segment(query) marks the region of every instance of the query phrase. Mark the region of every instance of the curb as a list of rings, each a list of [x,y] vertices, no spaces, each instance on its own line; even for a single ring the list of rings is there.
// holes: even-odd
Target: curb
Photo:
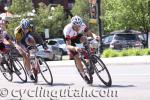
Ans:
[[[101,58],[103,62],[107,65],[125,65],[140,64],[150,64],[150,56],[130,56],[126,57],[120,57],[106,58]],[[71,66],[75,65],[74,60],[64,60],[62,61],[49,61],[48,63],[52,66]]]

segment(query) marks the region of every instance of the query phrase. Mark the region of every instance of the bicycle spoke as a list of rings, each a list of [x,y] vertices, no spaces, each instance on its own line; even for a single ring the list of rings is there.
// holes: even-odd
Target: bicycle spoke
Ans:
[[[24,68],[23,67],[21,63],[17,60],[15,60],[13,64],[15,71],[15,72],[20,79],[24,82],[27,82],[27,75]]]
[[[93,58],[98,62],[94,65],[97,65],[95,67],[95,71],[99,79],[107,86],[111,86],[112,82],[111,77],[108,70],[107,69],[105,65],[100,59],[100,58],[95,55],[93,55]]]
[[[52,85],[53,83],[53,79],[51,71],[48,65],[43,58],[39,58],[39,67],[41,74],[43,78],[46,82],[47,84]]]
[[[1,69],[2,74],[8,81],[12,81],[13,79],[12,73],[11,72],[8,68],[7,64],[2,64],[1,68],[3,66],[5,69],[4,73]]]

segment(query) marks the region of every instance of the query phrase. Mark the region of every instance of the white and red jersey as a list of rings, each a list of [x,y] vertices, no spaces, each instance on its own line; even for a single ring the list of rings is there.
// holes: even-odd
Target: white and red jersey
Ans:
[[[64,36],[66,40],[71,40],[77,38],[78,34],[85,32],[88,30],[87,26],[83,23],[80,28],[79,32],[74,31],[71,23],[70,23],[66,25],[63,31]]]

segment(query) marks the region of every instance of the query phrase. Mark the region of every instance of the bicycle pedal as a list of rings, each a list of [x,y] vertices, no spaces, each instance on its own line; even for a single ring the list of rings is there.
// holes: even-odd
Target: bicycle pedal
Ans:
[[[31,75],[28,77],[32,80],[36,80],[35,79],[33,75]]]

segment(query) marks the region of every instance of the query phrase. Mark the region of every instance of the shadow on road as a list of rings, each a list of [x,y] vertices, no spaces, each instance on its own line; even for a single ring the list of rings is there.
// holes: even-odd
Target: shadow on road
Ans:
[[[13,83],[23,84],[30,83],[34,83],[30,81],[25,82],[19,81],[13,81]]]
[[[73,86],[74,84],[75,83],[66,84],[68,83],[55,83],[51,86]]]
[[[24,83],[24,82],[19,81],[15,81],[12,83],[25,84],[32,84],[37,85],[50,86],[73,86],[75,84],[73,83],[68,84],[66,83],[54,83],[51,85],[46,84],[48,83],[39,83],[41,82],[36,83],[29,81]]]
[[[108,87],[104,85],[98,85],[95,84],[91,85],[91,87],[95,87],[106,88],[128,88],[131,87],[129,88],[133,87],[137,87],[134,85],[113,85],[110,87]]]

